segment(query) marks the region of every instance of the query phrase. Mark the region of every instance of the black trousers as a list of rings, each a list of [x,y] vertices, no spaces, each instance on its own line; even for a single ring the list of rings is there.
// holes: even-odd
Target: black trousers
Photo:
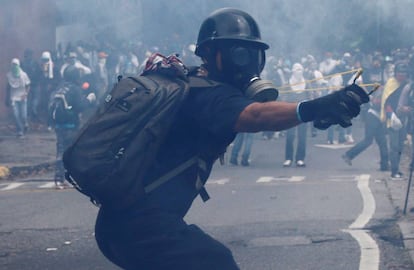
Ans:
[[[115,264],[124,269],[134,269],[169,270],[173,269],[188,270],[235,270],[239,269],[233,258],[231,251],[222,244],[205,233],[198,226],[186,224],[182,218],[174,214],[153,208],[148,208],[141,210],[130,210],[124,213],[114,214],[101,207],[96,222],[95,235],[99,248],[106,257]]]

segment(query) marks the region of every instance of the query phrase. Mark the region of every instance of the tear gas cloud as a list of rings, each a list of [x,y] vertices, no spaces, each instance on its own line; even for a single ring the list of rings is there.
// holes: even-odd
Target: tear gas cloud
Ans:
[[[388,50],[393,47],[408,46],[414,43],[410,34],[414,29],[414,23],[410,12],[414,7],[414,0],[380,0],[372,1],[352,0],[348,1],[334,0],[317,0],[313,1],[293,0],[263,0],[254,2],[249,0],[221,0],[217,1],[199,0],[85,0],[81,1],[63,0],[56,0],[57,15],[59,27],[56,32],[57,43],[65,44],[79,40],[91,41],[96,39],[123,40],[142,43],[152,47],[167,43],[171,51],[185,44],[195,43],[199,27],[204,19],[214,10],[221,7],[233,7],[243,9],[252,15],[258,22],[262,32],[262,38],[272,46],[268,53],[273,55],[318,53],[328,50],[346,50],[358,47],[363,50]]]

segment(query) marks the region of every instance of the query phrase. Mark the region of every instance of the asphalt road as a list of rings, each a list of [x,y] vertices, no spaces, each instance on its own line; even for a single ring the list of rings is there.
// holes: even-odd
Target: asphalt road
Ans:
[[[414,269],[412,262],[401,240],[401,234],[396,223],[396,211],[384,180],[389,173],[378,172],[378,151],[375,145],[359,156],[351,168],[339,158],[348,146],[338,145],[324,145],[326,133],[320,132],[317,137],[308,139],[307,168],[283,168],[284,152],[284,138],[268,141],[261,140],[259,135],[255,138],[250,167],[239,167],[217,164],[207,187],[211,198],[206,204],[197,198],[186,219],[190,223],[195,223],[228,246],[232,250],[241,269],[248,270],[302,269],[307,270],[356,270]],[[89,203],[88,199],[74,190],[57,191],[53,187],[47,174],[31,181],[0,182],[0,269],[20,270],[55,269],[117,269],[101,255],[94,241],[93,229],[97,208]],[[355,126],[354,137],[358,138],[361,131]]]

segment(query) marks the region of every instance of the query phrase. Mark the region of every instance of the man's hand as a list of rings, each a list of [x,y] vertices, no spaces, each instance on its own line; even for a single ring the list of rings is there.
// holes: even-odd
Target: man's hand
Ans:
[[[360,106],[369,101],[369,97],[365,91],[355,83],[340,90],[325,96],[313,100],[301,102],[298,106],[298,113],[302,121],[305,122],[313,121],[316,128],[321,129],[327,129],[330,125],[338,124],[343,127],[347,127],[352,126],[351,119],[357,116],[360,112]]]

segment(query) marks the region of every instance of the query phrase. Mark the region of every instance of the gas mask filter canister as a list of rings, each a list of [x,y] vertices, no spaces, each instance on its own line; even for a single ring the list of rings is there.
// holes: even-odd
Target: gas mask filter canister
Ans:
[[[259,77],[255,77],[250,80],[250,82],[245,89],[244,92],[246,96],[256,101],[261,102],[275,101],[278,97],[278,91],[273,84],[273,82],[269,80],[263,80]]]

